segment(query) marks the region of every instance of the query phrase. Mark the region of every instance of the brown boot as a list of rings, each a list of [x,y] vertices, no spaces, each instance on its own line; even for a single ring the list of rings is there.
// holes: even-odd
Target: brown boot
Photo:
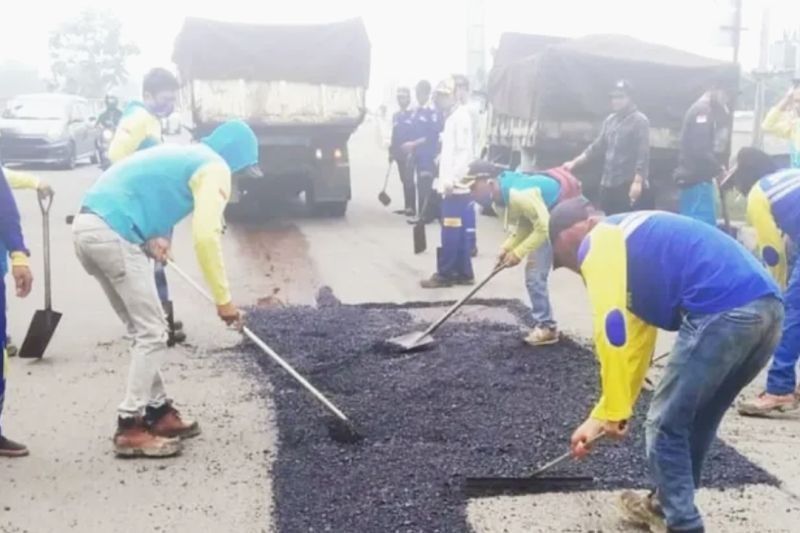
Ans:
[[[12,441],[0,435],[0,457],[19,457],[26,456],[30,453],[25,445]]]
[[[141,417],[133,418],[119,418],[118,423],[118,428],[114,438],[114,449],[117,456],[122,457],[168,457],[176,455],[181,452],[182,448],[180,440],[161,437],[154,434],[147,426]]]
[[[152,433],[161,437],[187,439],[199,435],[201,431],[199,425],[196,421],[187,420],[183,420],[178,410],[173,407],[169,401],[159,408],[147,408],[146,418]]]

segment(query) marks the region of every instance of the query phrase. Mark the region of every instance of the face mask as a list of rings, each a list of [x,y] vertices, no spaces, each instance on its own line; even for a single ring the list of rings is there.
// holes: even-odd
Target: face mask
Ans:
[[[174,104],[170,103],[164,104],[157,104],[150,108],[152,113],[159,117],[163,118],[167,117],[173,113],[174,109]]]

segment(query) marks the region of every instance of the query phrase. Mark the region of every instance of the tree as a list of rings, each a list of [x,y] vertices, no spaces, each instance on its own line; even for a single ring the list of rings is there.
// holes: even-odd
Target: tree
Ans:
[[[111,13],[103,10],[87,9],[75,19],[64,23],[50,34],[49,45],[53,85],[59,90],[88,97],[100,97],[111,87],[123,84],[128,78],[126,63],[130,57],[139,53],[139,49],[134,43],[123,40],[121,33],[123,23]]]
[[[7,99],[21,94],[41,91],[45,89],[45,84],[34,67],[13,61],[8,61],[0,64],[0,99]]]

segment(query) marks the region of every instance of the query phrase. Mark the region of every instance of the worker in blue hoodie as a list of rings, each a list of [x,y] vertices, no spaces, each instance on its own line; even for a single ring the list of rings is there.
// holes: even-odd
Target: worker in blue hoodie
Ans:
[[[32,285],[32,276],[28,263],[28,251],[25,245],[21,229],[19,213],[8,183],[0,166],[0,241],[4,250],[9,254],[11,260],[12,272],[18,297],[26,297],[30,292]],[[2,361],[0,361],[0,416],[3,408],[6,382],[7,366],[7,357],[5,348],[6,322],[5,299],[5,275],[0,277],[0,345],[3,349]],[[0,457],[19,457],[29,454],[26,447],[5,437],[0,427]]]
[[[180,439],[199,434],[199,424],[183,419],[168,399],[161,375],[161,362],[168,348],[167,329],[152,273],[152,259],[165,263],[170,247],[169,236],[177,223],[192,213],[194,246],[201,269],[215,299],[219,317],[229,325],[240,325],[240,313],[233,303],[225,270],[221,242],[224,210],[230,197],[232,174],[259,176],[257,139],[250,127],[242,121],[229,121],[220,126],[200,143],[191,145],[165,145],[138,152],[107,170],[85,195],[80,213],[74,220],[73,230],[76,253],[86,271],[97,279],[115,311],[134,337],[130,350],[131,362],[125,397],[118,409],[118,428],[113,442],[116,455],[130,457],[159,457],[175,455],[182,449]]]
[[[154,68],[145,75],[143,82],[143,101],[130,101],[123,113],[108,149],[108,158],[113,163],[117,163],[140,150],[160,145],[163,141],[161,120],[171,115],[174,111],[179,84],[175,76],[164,68]],[[156,263],[155,272],[156,284],[161,302],[168,319],[170,343],[181,343],[187,339],[182,329],[182,322],[174,319],[172,302],[170,300],[167,280],[163,265]]]

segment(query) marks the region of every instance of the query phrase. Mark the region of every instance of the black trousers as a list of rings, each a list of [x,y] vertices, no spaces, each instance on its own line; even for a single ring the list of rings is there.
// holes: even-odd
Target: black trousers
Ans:
[[[412,158],[402,156],[397,158],[398,171],[403,188],[404,202],[404,209],[416,212],[416,188],[414,178],[414,166]]]
[[[629,195],[631,183],[627,183],[622,185],[610,187],[601,186],[600,190],[599,199],[600,207],[606,215],[611,215],[640,210],[648,210],[654,208],[653,195],[651,188],[649,187],[643,189],[641,197],[632,206]]]

